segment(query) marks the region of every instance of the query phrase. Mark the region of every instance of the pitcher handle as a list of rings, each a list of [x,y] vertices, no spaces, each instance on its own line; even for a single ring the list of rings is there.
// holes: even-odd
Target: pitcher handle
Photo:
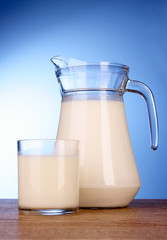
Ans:
[[[128,79],[125,89],[125,91],[136,93],[137,93],[143,96],[146,102],[147,108],[148,113],[150,130],[151,143],[151,147],[154,151],[155,150],[158,148],[158,121],[156,109],[154,98],[153,94],[149,87],[143,83],[135,80],[132,80]]]

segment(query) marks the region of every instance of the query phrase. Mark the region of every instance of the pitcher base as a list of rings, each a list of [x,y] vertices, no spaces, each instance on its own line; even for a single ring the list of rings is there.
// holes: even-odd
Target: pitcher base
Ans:
[[[140,185],[136,185],[138,186],[129,187],[125,186],[119,187],[101,188],[80,188],[80,200],[79,207],[84,208],[112,208],[123,207],[127,207],[129,204],[133,199],[137,193],[140,187]]]

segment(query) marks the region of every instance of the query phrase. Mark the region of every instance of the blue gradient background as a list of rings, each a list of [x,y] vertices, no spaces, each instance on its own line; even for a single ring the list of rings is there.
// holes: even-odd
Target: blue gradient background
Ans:
[[[166,96],[165,92],[167,87],[166,63],[167,49],[167,5],[165,0],[153,1],[142,0],[138,1],[108,0],[61,1],[55,0],[42,1],[36,0],[12,0],[0,0],[0,7],[0,198],[17,198],[17,149],[16,140],[27,138],[55,138],[57,129],[60,107],[60,96],[56,79],[54,73],[54,67],[50,61],[51,57],[55,55],[65,55],[88,61],[107,61],[124,63],[130,66],[130,72],[129,77],[146,83],[153,91],[156,102],[159,120],[160,137],[158,150],[153,152],[150,147],[148,120],[146,106],[143,98],[137,94],[129,93],[125,94],[125,104],[129,129],[135,156],[142,184],[136,198],[167,198],[167,161],[166,157],[167,139],[166,125],[167,117]]]

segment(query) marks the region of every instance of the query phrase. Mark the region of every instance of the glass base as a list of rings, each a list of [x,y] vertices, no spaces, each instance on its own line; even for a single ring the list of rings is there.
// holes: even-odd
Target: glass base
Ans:
[[[26,215],[64,215],[69,214],[78,213],[79,209],[80,208],[74,208],[58,209],[20,209],[19,207],[19,214]]]

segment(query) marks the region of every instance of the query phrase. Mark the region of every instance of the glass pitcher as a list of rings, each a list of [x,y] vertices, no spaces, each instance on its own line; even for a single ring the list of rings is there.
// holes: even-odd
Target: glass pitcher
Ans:
[[[152,150],[157,150],[158,140],[158,126],[156,110],[153,95],[149,88],[144,84],[138,81],[133,81],[128,78],[128,66],[121,64],[115,64],[107,62],[88,63],[71,58],[58,56],[51,59],[56,68],[56,76],[59,83],[62,99],[61,110],[57,135],[57,139],[76,139],[80,141],[80,207],[123,207],[127,206],[137,193],[141,184],[134,157],[127,124],[124,105],[123,95],[127,92],[134,92],[143,96],[146,101],[150,125],[151,145]]]

